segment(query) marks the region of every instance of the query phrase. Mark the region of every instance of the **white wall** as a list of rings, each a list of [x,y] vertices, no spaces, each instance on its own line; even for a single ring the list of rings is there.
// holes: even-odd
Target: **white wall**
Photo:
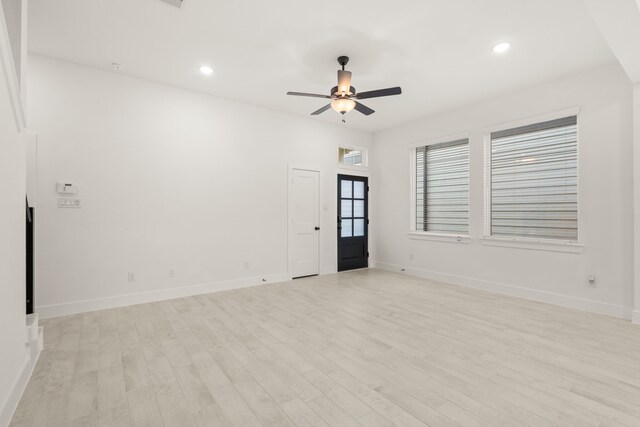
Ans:
[[[634,323],[640,324],[640,83],[634,84],[634,104],[633,108],[634,122],[634,141],[633,145],[634,171],[634,233],[635,239],[634,250],[635,276],[634,274],[635,290],[635,301],[633,317]]]
[[[0,353],[0,426],[7,425],[24,385],[25,371],[28,360],[28,354],[26,346],[25,309],[25,194],[26,185],[25,149],[20,136],[13,102],[17,102],[17,80],[11,59],[1,6],[0,9],[0,195],[0,272],[0,334],[1,340]],[[15,93],[10,93],[10,83]]]
[[[372,164],[373,186],[376,213],[375,236],[377,247],[375,262],[377,266],[394,270],[404,267],[408,272],[460,284],[493,290],[629,318],[633,302],[633,231],[632,142],[632,87],[624,72],[615,64],[538,87],[513,93],[469,107],[414,122],[374,134],[375,157]],[[585,250],[580,254],[487,246],[482,244],[483,226],[483,129],[495,125],[543,115],[572,107],[580,107],[579,126],[579,232]],[[408,239],[409,221],[409,160],[410,144],[469,131],[471,156],[470,189],[471,216],[470,221],[472,240],[470,244],[461,244]],[[596,275],[597,288],[586,287],[587,275]]]
[[[322,170],[321,271],[335,271],[335,200],[336,148],[340,145],[371,146],[371,135],[301,118],[34,55],[30,59],[29,86],[30,128],[38,134],[38,257],[36,305],[45,316],[256,283],[263,277],[273,281],[287,278],[287,163],[319,166]],[[378,266],[449,281],[629,318],[633,305],[632,92],[630,83],[618,66],[610,66],[377,133],[372,161],[372,252]],[[580,107],[580,237],[586,248],[579,254],[487,246],[481,243],[483,228],[483,165],[482,128],[542,115],[572,107]],[[407,239],[409,220],[409,146],[415,143],[468,131],[471,137],[471,245]],[[83,207],[78,210],[58,209],[55,183],[62,180],[78,184]],[[586,276],[596,275],[597,288],[586,287]],[[127,272],[136,272],[137,282],[127,283]],[[168,269],[176,269],[176,278],[168,278]]]
[[[335,201],[337,146],[346,144],[369,147],[373,137],[369,134],[196,93],[42,57],[29,56],[29,100],[30,128],[38,134],[38,202],[36,303],[41,314],[46,316],[213,289],[209,287],[184,289],[189,286],[213,283],[226,286],[256,283],[263,277],[277,281],[287,277],[287,183],[288,163],[321,167],[321,272],[336,270]],[[57,209],[56,181],[70,181],[78,186],[82,209]],[[127,283],[127,272],[136,272],[136,283]],[[128,294],[150,293],[143,296],[120,298]],[[169,279],[169,268],[175,269],[176,276]],[[211,84],[225,84],[213,78]]]
[[[25,150],[17,130],[5,83],[4,75],[0,75],[0,195],[0,269],[0,336],[2,340],[0,353],[0,425],[2,425],[2,417],[6,410],[11,411],[7,401],[27,363],[25,324],[25,195],[26,186]],[[0,74],[5,72],[0,69]]]
[[[23,19],[23,11],[22,13],[23,3],[25,7],[27,3],[20,0],[2,0],[2,8],[4,12],[5,20],[10,43],[13,62],[19,82],[21,77],[22,55],[22,39],[23,33],[22,29]]]

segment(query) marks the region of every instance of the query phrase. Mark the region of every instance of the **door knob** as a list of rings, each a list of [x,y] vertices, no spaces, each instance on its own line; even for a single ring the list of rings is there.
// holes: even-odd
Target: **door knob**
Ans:
[[[313,228],[317,231],[320,230],[320,227],[315,226],[317,227]]]

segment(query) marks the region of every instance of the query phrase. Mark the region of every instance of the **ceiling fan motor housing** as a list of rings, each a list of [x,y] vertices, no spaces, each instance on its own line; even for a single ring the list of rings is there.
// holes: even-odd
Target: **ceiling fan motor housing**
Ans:
[[[333,98],[336,93],[338,97],[342,97],[341,93],[340,95],[338,86],[336,86],[331,89],[331,95]],[[350,86],[349,91],[350,92],[345,95],[349,96],[354,96],[356,93],[356,89],[352,86]]]

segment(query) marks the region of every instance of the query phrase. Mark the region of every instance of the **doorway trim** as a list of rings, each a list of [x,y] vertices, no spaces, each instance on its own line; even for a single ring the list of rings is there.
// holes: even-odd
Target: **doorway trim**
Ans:
[[[293,215],[293,188],[292,183],[294,170],[298,170],[309,171],[318,173],[319,186],[318,193],[318,218],[320,229],[318,236],[318,275],[322,275],[322,263],[323,259],[322,254],[322,242],[323,230],[322,226],[323,222],[322,193],[323,195],[322,173],[321,168],[313,165],[293,163],[288,163],[287,178],[287,271],[290,278],[293,278],[292,264],[293,256],[293,229],[292,225]]]

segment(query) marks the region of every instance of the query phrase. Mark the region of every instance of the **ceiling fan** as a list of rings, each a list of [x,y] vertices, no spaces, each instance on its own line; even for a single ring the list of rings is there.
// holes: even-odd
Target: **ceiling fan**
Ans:
[[[354,87],[351,86],[352,73],[344,69],[349,60],[348,56],[339,56],[338,63],[342,66],[342,70],[338,70],[338,85],[331,89],[331,95],[327,95],[295,92],[287,92],[287,95],[309,97],[330,99],[332,101],[323,107],[311,113],[311,115],[318,115],[326,111],[330,108],[342,114],[344,123],[344,115],[354,109],[367,116],[374,113],[374,110],[360,103],[358,100],[397,95],[402,94],[401,87],[395,87],[364,92],[357,93]]]

